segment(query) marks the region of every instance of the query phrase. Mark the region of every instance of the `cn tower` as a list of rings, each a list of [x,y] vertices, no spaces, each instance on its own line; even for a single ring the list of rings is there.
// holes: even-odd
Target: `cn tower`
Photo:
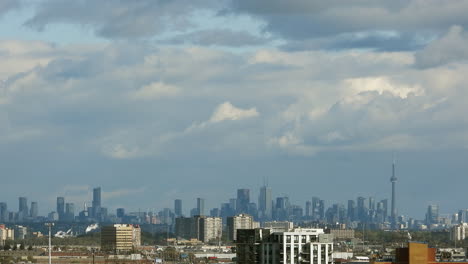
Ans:
[[[391,225],[392,229],[396,229],[397,218],[396,217],[397,213],[396,208],[396,201],[395,203],[396,197],[395,190],[397,179],[395,175],[395,160],[394,158],[392,165],[392,178],[391,176],[390,181],[392,184],[392,189],[391,208]]]

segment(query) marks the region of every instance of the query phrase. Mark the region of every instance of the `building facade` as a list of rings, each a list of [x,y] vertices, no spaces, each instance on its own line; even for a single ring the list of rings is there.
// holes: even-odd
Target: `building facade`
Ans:
[[[138,225],[122,224],[114,224],[116,225],[106,226],[102,227],[101,232],[101,250],[106,251],[111,251],[115,252],[122,251],[130,251],[136,247],[141,245],[141,230]]]
[[[237,230],[242,229],[251,229],[255,228],[253,218],[252,216],[245,214],[238,214],[240,215],[229,217],[227,217],[227,223],[228,239],[231,241],[235,241],[237,236]]]
[[[314,264],[329,264],[333,263],[332,252],[333,254],[333,240],[331,235],[324,234],[323,229],[293,229],[286,232],[273,232],[269,229],[257,228],[258,229],[238,230],[236,245],[237,247],[237,264],[251,264],[255,263],[266,264],[299,264],[303,263]]]
[[[176,218],[175,225],[175,229],[176,237],[182,239],[196,239],[203,242],[208,242],[211,240],[217,240],[221,239],[222,235],[222,218],[218,217],[195,216],[190,218],[186,217],[182,217]]]

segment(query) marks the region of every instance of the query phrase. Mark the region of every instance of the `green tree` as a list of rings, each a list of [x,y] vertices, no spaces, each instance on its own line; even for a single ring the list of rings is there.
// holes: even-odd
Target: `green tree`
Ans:
[[[24,242],[21,242],[19,250],[20,249],[21,250],[25,250],[25,247]]]
[[[6,243],[3,248],[6,252],[7,251],[11,249],[11,245],[8,243]]]

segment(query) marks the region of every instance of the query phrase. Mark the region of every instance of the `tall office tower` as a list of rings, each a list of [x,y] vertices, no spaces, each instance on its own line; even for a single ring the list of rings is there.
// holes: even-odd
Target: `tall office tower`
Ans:
[[[101,187],[97,187],[93,189],[93,193],[92,210],[92,217],[99,218],[101,213]]]
[[[210,217],[220,217],[220,209],[218,208],[212,208],[210,211]]]
[[[61,221],[65,220],[65,201],[64,197],[57,197],[56,202],[56,211],[58,215],[59,219],[59,221]]]
[[[181,217],[182,215],[182,200],[178,199],[177,198],[174,202],[174,212],[176,217]]]
[[[27,202],[27,198],[25,197],[19,197],[19,209],[18,213],[20,220],[22,220],[29,215],[29,212]]]
[[[318,214],[319,218],[320,219],[324,219],[325,215],[325,201],[323,200],[319,200]]]
[[[30,215],[32,218],[36,218],[38,215],[38,203],[36,202],[31,202]]]
[[[312,217],[315,221],[316,220],[320,219],[319,215],[320,199],[321,198],[316,197],[312,197]]]
[[[429,227],[432,224],[438,224],[439,222],[439,206],[435,204],[432,204],[428,206],[428,207],[426,215],[426,223]]]
[[[382,201],[381,199],[383,214],[383,218],[384,222],[387,221],[388,215],[388,199],[383,199]]]
[[[3,202],[1,202],[0,205],[0,221],[2,222],[6,222],[7,220],[8,213],[7,208],[7,203]]]
[[[228,203],[222,203],[221,206],[220,215],[223,219],[223,222],[225,222],[226,218],[230,216],[232,216],[231,211],[230,204]]]
[[[395,159],[392,164],[392,176],[390,180],[390,181],[392,184],[391,212],[391,225],[392,229],[396,229],[397,225],[397,218],[396,199],[396,189],[395,191],[397,179],[395,175]]]
[[[125,209],[123,208],[117,208],[116,213],[117,217],[121,218],[125,216]]]
[[[248,205],[250,202],[250,190],[248,189],[238,189],[237,192],[237,198],[236,209],[237,213],[247,213],[248,211]]]
[[[357,216],[359,221],[362,222],[367,222],[367,210],[368,210],[366,206],[366,198],[362,197],[358,197],[357,200]]]
[[[463,210],[459,210],[456,221],[453,222],[465,223],[468,223],[468,209],[461,209]]]
[[[197,215],[200,215],[201,216],[205,215],[205,200],[201,198],[197,198]]]
[[[276,199],[275,216],[275,220],[284,221],[288,219],[289,217],[289,211],[290,207],[289,198],[287,197],[277,197]]]
[[[311,219],[312,217],[312,202],[310,201],[306,201],[305,210],[305,215],[307,219]]]
[[[236,211],[237,211],[236,204],[237,206],[237,200],[236,198],[233,198],[229,199],[229,207],[231,211],[230,216],[234,216]]]
[[[259,201],[258,210],[259,208],[260,216],[258,216],[262,219],[268,220],[272,218],[272,190],[271,188],[267,186],[263,186],[260,190]]]
[[[75,215],[75,208],[74,203],[66,203],[65,214],[65,220],[68,221],[74,221]]]
[[[373,197],[369,197],[369,210],[375,210],[375,198]]]
[[[355,216],[356,208],[355,201],[353,200],[348,200],[347,217],[349,221],[353,221],[355,220]]]

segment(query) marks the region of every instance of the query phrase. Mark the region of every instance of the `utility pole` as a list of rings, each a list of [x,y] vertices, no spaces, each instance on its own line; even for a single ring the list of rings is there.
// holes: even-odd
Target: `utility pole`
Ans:
[[[53,225],[54,227],[54,223],[47,223],[44,225],[48,226],[49,238],[48,243],[48,247],[49,253],[48,251],[49,255],[48,253],[49,257],[48,261],[49,259],[49,262],[47,263],[52,264],[51,257],[52,248],[51,243],[51,238],[52,234],[51,229]]]

